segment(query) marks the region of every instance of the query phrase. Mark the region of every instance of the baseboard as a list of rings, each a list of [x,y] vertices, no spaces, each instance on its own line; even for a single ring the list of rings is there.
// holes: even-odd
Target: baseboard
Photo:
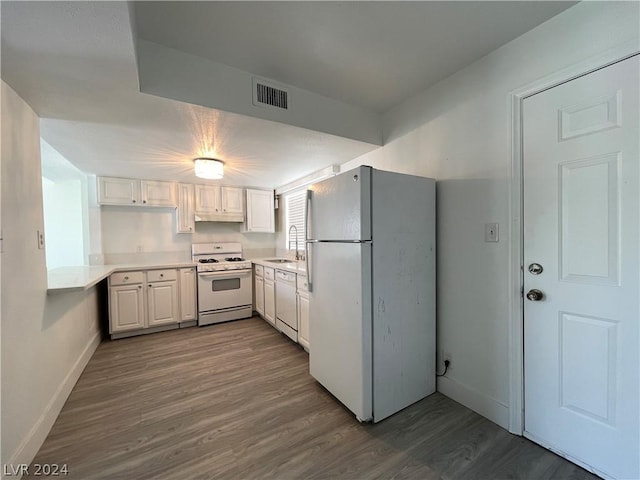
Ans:
[[[72,390],[79,378],[101,341],[101,333],[99,330],[90,340],[81,354],[58,388],[42,414],[20,445],[10,457],[8,463],[13,465],[26,464],[30,464],[41,447],[50,431]]]
[[[491,421],[508,430],[509,424],[509,410],[508,406],[472,388],[447,377],[439,377],[437,380],[437,391],[478,413]]]

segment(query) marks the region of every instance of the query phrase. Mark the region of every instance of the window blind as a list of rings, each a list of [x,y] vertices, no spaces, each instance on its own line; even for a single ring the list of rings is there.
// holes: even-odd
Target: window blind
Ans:
[[[305,246],[305,236],[304,238],[306,207],[306,189],[289,192],[285,197],[285,222],[286,244],[287,250],[295,250],[296,244],[296,228],[297,230],[298,250],[304,250]],[[295,229],[290,232],[291,225],[295,225]]]

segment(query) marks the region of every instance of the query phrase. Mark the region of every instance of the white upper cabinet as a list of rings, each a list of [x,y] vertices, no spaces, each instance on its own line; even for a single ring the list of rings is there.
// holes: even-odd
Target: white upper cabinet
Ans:
[[[219,186],[201,185],[195,185],[195,212],[198,214],[219,214],[221,210],[221,192]]]
[[[244,227],[244,231],[249,232],[264,232],[271,233],[275,232],[274,197],[273,190],[258,190],[246,189],[246,221]]]
[[[141,180],[141,196],[142,204],[148,206],[173,207],[177,206],[176,199],[176,191],[174,182],[158,181],[153,181]]]
[[[235,187],[221,187],[222,207],[222,212],[228,214],[237,214],[244,215],[243,189]]]
[[[106,205],[135,205],[140,203],[140,181],[135,179],[118,178],[108,177],[98,177],[98,203]]]
[[[178,184],[178,205],[176,213],[176,229],[177,233],[191,233],[195,230],[194,213],[194,185],[190,184]]]
[[[195,185],[195,221],[244,222],[244,215],[243,189],[238,187],[212,186],[210,185]]]
[[[177,184],[173,182],[145,180],[110,177],[98,177],[98,204],[103,205],[127,205],[157,207],[177,207],[176,233],[194,233],[196,221],[231,222],[245,223],[245,202],[244,189],[240,187],[209,185]],[[254,229],[244,231],[267,231],[274,232],[273,221],[271,219],[271,230],[264,230],[265,225],[259,225]],[[271,204],[271,216],[273,216],[273,208]]]
[[[102,205],[135,205],[165,207],[174,207],[177,205],[176,201],[175,186],[174,182],[156,181],[109,177],[98,177],[98,203]]]

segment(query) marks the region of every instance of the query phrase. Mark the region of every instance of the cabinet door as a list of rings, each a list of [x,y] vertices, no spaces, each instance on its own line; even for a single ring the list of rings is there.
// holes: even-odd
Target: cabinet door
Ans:
[[[263,277],[255,276],[255,294],[256,310],[260,315],[264,317],[265,307],[265,298],[264,285],[264,281]]]
[[[273,191],[269,190],[254,190],[246,189],[246,209],[247,207],[245,230],[248,232],[275,232],[275,223]]]
[[[197,319],[196,279],[196,275],[195,268],[184,268],[180,270],[180,321],[187,321]]]
[[[141,329],[145,327],[145,313],[143,297],[142,284],[135,285],[122,285],[109,288],[109,297],[110,333],[120,332],[130,330]]]
[[[195,185],[195,207],[196,213],[220,213],[221,207],[221,190],[219,186],[199,185]]]
[[[273,325],[275,325],[275,281],[266,279],[264,281],[264,317],[267,321]]]
[[[243,199],[243,189],[234,187],[221,187],[222,203],[222,207],[223,213],[230,214],[244,214]]]
[[[108,177],[98,177],[98,203],[105,205],[130,205],[139,203],[140,197],[140,181],[135,179],[118,178]]]
[[[148,206],[172,207],[176,206],[175,184],[172,182],[141,180],[141,194],[142,204]]]
[[[195,230],[194,211],[194,185],[190,184],[178,184],[178,205],[176,213],[176,225],[177,233],[191,233]]]
[[[309,297],[308,293],[299,291],[298,294],[298,326],[299,324],[298,340],[300,344],[308,349],[310,348],[309,335]]]
[[[157,326],[179,322],[177,279],[171,281],[148,283],[148,327]]]

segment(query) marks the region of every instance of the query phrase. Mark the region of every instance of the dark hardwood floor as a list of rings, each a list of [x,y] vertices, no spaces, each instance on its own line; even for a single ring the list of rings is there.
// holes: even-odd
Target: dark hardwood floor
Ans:
[[[593,479],[597,477],[523,438],[513,435],[438,392],[378,424],[361,424],[308,374],[308,354],[258,318],[199,328],[190,328],[102,343],[84,371],[33,463],[68,464],[68,478],[79,479],[364,479]]]

